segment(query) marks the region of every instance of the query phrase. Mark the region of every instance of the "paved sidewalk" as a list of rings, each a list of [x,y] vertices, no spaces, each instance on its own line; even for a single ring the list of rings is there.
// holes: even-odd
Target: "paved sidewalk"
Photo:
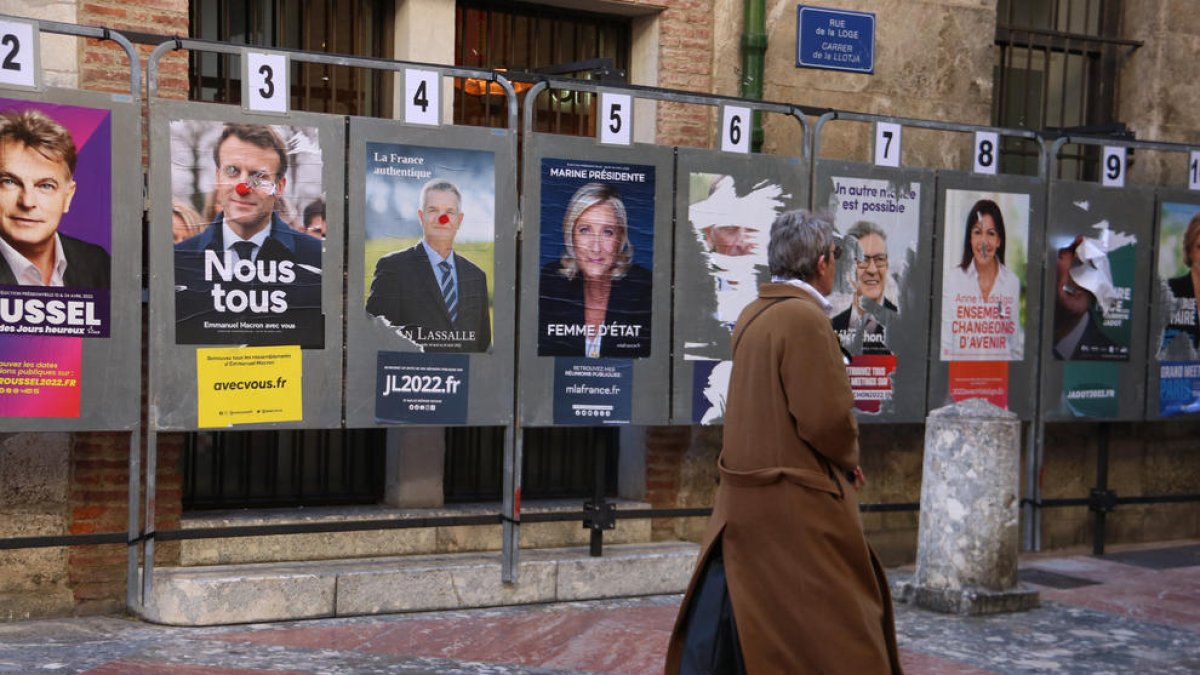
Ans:
[[[680,596],[659,596],[621,600],[207,628],[175,628],[110,617],[0,624],[0,673],[52,673],[212,675],[429,673],[505,675],[511,673],[617,673],[635,675],[658,672]],[[1023,558],[1022,578],[1042,591],[1042,608],[1025,613],[976,618],[941,615],[904,605],[897,607],[902,660],[909,675],[1041,673],[1082,674],[1200,673],[1200,542],[1178,542],[1149,549],[1129,550],[1099,558],[1083,555]],[[903,570],[893,572],[893,581],[907,577]]]

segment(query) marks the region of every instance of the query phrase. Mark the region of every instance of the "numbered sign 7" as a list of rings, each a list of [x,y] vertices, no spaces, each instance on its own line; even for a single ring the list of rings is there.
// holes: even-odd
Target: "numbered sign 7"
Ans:
[[[901,148],[901,138],[902,128],[900,124],[881,122],[877,122],[875,132],[874,163],[879,166],[896,167],[900,166]]]
[[[288,58],[283,54],[263,52],[244,51],[242,61],[244,65],[243,80],[243,100],[248,111],[281,114],[288,114],[290,96]]]
[[[40,70],[38,63],[40,51],[38,41],[40,32],[34,23],[10,19],[0,20],[0,85],[34,89],[40,88]]]

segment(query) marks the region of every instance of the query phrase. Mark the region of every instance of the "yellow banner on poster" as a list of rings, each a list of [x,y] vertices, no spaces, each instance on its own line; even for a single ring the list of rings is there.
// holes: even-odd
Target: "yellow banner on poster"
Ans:
[[[296,346],[214,348],[197,348],[198,427],[225,427],[240,424],[302,420],[302,350]]]

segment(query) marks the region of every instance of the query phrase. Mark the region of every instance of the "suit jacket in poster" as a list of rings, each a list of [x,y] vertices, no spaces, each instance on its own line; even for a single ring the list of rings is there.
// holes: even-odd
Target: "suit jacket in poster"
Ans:
[[[107,289],[111,287],[111,264],[109,254],[100,246],[58,233],[68,265],[63,279],[65,288],[84,288]],[[17,285],[15,275],[4,259],[0,256],[0,285]]]
[[[750,673],[900,673],[890,596],[885,576],[862,531],[856,492],[844,474],[858,465],[859,449],[853,398],[837,337],[816,301],[803,290],[784,284],[763,284],[758,298],[742,311],[733,334],[733,361],[725,417],[723,448],[717,463],[721,478],[698,565],[678,616],[683,617],[715,542],[720,541],[730,598],[746,669]],[[678,620],[669,645],[666,673],[678,673],[683,634]]]
[[[458,281],[457,320],[451,321],[439,283],[422,244],[418,243],[412,247],[386,255],[377,262],[365,311],[374,316],[385,318],[391,325],[401,328],[405,335],[431,352],[486,352],[490,345],[491,334],[486,274],[479,267],[456,252],[453,257]]]
[[[322,348],[324,344],[324,319],[321,308],[322,268],[322,242],[291,229],[276,214],[272,214],[269,234],[257,255],[255,267],[268,273],[284,261],[292,261],[295,278],[291,283],[257,280],[246,282],[205,279],[205,253],[210,250],[221,256],[225,249],[221,212],[204,231],[175,245],[176,344],[232,344],[265,345],[297,344],[305,348]],[[219,284],[224,292],[237,291],[250,294],[260,309],[266,297],[282,298],[287,304],[286,311],[219,311],[212,296],[214,284]]]

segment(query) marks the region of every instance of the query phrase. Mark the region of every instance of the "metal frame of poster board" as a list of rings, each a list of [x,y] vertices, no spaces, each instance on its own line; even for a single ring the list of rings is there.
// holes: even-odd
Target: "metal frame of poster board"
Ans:
[[[733,154],[722,150],[680,147],[677,151],[675,183],[675,240],[671,396],[671,424],[721,424],[728,372],[731,363],[730,344],[733,323],[744,306],[757,297],[757,284],[769,281],[767,246],[771,224],[777,214],[809,204],[809,163],[806,157],[757,154]],[[807,138],[802,138],[801,155],[807,147]],[[779,112],[768,107],[764,112]]]
[[[139,519],[140,456],[141,330],[142,171],[139,153],[117,152],[118,148],[141,147],[141,67],[136,48],[126,37],[110,29],[50,21],[7,16],[3,19],[32,24],[35,34],[49,33],[114,42],[124,51],[128,64],[130,81],[129,94],[107,93],[44,86],[40,72],[34,73],[35,87],[0,88],[2,97],[50,106],[87,108],[109,112],[104,120],[84,120],[89,139],[104,138],[96,133],[102,129],[110,136],[105,156],[111,187],[106,198],[110,200],[110,283],[108,336],[104,338],[81,338],[79,416],[75,418],[30,417],[0,418],[0,432],[79,431],[130,431],[128,458],[128,527],[124,532],[1,538],[0,550],[106,544],[126,544],[128,552],[127,573],[136,572]],[[40,49],[35,44],[34,68],[40,67]],[[102,381],[88,374],[102,367]],[[73,198],[86,197],[77,190]]]

